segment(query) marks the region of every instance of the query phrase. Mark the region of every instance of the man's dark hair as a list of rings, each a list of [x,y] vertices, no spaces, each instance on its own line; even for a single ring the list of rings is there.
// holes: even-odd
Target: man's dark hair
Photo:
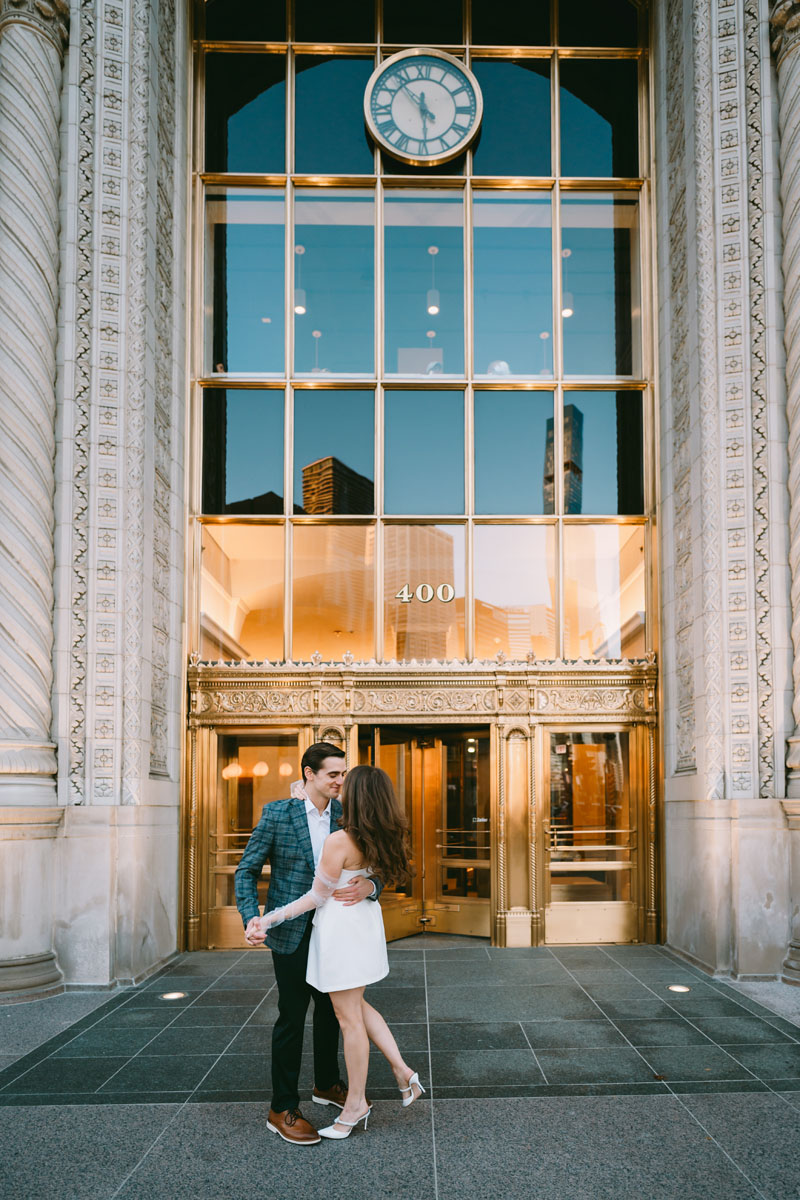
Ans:
[[[309,747],[302,756],[301,765],[301,773],[305,781],[305,768],[309,768],[315,774],[320,770],[325,759],[330,757],[345,758],[345,752],[339,747],[327,742],[319,742]]]

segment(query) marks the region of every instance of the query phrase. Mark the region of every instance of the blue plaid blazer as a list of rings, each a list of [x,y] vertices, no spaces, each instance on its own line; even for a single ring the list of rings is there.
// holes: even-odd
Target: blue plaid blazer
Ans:
[[[270,861],[271,875],[265,911],[280,907],[303,895],[311,888],[315,870],[313,853],[304,800],[294,798],[266,804],[259,822],[249,840],[235,873],[235,891],[237,906],[245,926],[252,917],[260,915],[257,887],[264,864]],[[290,953],[298,947],[313,916],[312,911],[269,930],[266,943],[275,953]],[[341,804],[335,797],[331,802],[331,831],[335,831],[342,814]],[[377,894],[382,890],[380,882],[375,879]]]

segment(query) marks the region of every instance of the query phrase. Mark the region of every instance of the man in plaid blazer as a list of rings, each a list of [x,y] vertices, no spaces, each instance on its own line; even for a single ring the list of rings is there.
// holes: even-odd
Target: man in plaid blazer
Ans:
[[[254,924],[260,913],[257,888],[264,863],[270,861],[271,873],[266,912],[284,905],[309,891],[326,835],[337,828],[343,810],[338,798],[346,772],[344,751],[324,741],[308,748],[301,761],[305,796],[266,803],[260,820],[250,838],[235,874],[236,903],[245,925],[245,938],[252,946],[266,941],[272,951],[278,991],[279,1014],[272,1033],[272,1100],[267,1127],[288,1142],[311,1145],[321,1140],[316,1130],[300,1113],[298,1083],[301,1064],[305,1014],[312,995],[314,1000],[313,1040],[315,1084],[311,1099],[316,1103],[344,1108],[347,1087],[341,1082],[338,1059],[339,1027],[329,996],[314,989],[305,981],[313,912],[271,928],[267,935]],[[377,899],[380,889],[378,881],[360,877],[333,894],[334,900],[348,904]]]

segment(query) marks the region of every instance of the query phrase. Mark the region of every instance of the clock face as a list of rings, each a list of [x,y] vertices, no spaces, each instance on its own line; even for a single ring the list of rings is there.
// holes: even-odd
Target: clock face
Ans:
[[[435,165],[450,160],[465,150],[478,133],[483,105],[480,89],[476,79],[460,60],[444,52],[431,49],[413,49],[398,53],[385,60],[372,75],[365,91],[365,119],[371,135],[384,150],[401,161],[418,165]]]

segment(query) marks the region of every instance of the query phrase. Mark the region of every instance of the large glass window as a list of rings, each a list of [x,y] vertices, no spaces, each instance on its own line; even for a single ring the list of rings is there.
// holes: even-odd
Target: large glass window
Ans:
[[[302,188],[297,190],[295,202],[294,289],[295,375],[372,375],[374,371],[374,205],[372,193],[363,190]]]
[[[561,101],[561,171],[563,175],[579,177],[607,176],[632,177],[638,174],[638,145],[637,60],[603,60],[565,59],[560,63]]]
[[[326,660],[339,661],[347,651],[359,659],[368,659],[374,656],[374,595],[375,525],[304,524],[294,526],[292,608],[292,658],[306,662],[317,652]]]
[[[645,561],[644,530],[642,526],[593,525],[567,525],[564,530],[564,608],[565,656],[572,658],[602,658],[641,657],[645,650]]]
[[[226,524],[222,525],[203,524],[201,531],[200,610],[199,642],[201,655],[209,659],[281,660],[284,656],[284,604],[283,591],[284,531],[281,525]]]
[[[569,193],[562,199],[562,307],[564,370],[566,375],[633,375],[641,369],[640,325],[641,301],[639,274],[638,204],[636,198],[625,193]]]
[[[310,390],[294,392],[294,511],[312,515],[331,513],[348,514],[371,514],[375,511],[374,488],[374,398],[371,391]]]
[[[457,391],[403,391],[386,392],[385,401],[385,469],[384,508],[387,513],[430,514],[455,514],[464,512],[465,497],[464,480],[464,393]],[[413,486],[409,486],[409,474],[413,475]]]
[[[476,525],[474,532],[474,597],[475,649],[477,658],[493,659],[500,653],[509,658],[523,661],[530,655],[545,659],[554,657],[556,645],[555,614],[556,603],[555,528],[551,525]]]
[[[474,174],[490,176],[551,176],[550,59],[475,60],[471,66],[482,89],[484,100],[484,116],[478,142],[474,150]]]
[[[375,9],[374,0],[347,0],[346,4],[320,3],[320,0],[294,0],[295,37],[298,42],[322,42],[361,43],[373,41],[375,32]]]
[[[385,374],[418,376],[464,375],[464,265],[463,198],[459,190],[407,190],[387,191],[384,206],[385,272]]]
[[[205,7],[205,38],[211,41],[283,41],[286,35],[286,12],[284,3],[266,2],[259,0],[207,0]]]
[[[559,43],[563,46],[586,47],[635,47],[637,43],[637,32],[638,14],[631,0],[605,0],[599,5],[596,0],[558,0]]]
[[[475,512],[481,514],[548,514],[554,512],[553,461],[552,433],[554,424],[552,392],[490,390],[474,392]]]
[[[474,277],[474,369],[476,376],[551,376],[553,372],[552,347],[552,243],[550,194],[545,193],[493,190],[475,192],[473,201]]]
[[[346,5],[196,0],[198,134],[194,181],[199,237],[192,402],[201,468],[192,472],[192,553],[203,547],[191,612],[193,646],[211,658],[363,660],[614,658],[641,655],[651,647],[647,561],[654,507],[652,356],[643,335],[649,327],[642,197],[648,187],[644,23],[629,0],[553,0],[501,7],[488,1],[356,0]],[[364,124],[364,90],[375,65],[401,50],[428,45],[454,55],[473,73],[482,92],[482,126],[468,150],[434,167],[404,163],[377,150]]]
[[[384,536],[384,657],[400,661],[462,658],[464,653],[465,608],[465,531],[463,526],[420,524],[386,525]]]
[[[209,387],[204,393],[203,414],[203,511],[212,514],[284,514],[284,390],[246,389],[227,390]]]
[[[547,46],[550,42],[550,20],[549,3],[540,1],[523,4],[499,4],[494,0],[471,0],[471,42],[478,45],[533,46]]]
[[[280,376],[284,370],[285,288],[284,280],[285,238],[283,193],[274,189],[251,189],[213,188],[208,192],[206,208],[205,297],[205,374],[219,373]]]
[[[207,171],[241,173],[279,173],[285,171],[285,85],[286,63],[284,54],[210,53],[206,57],[206,110],[205,167]]]
[[[372,58],[342,56],[329,57],[298,55],[295,61],[295,170],[300,173],[372,174],[374,153],[365,131],[363,116],[363,92],[374,66]],[[347,12],[348,5],[331,6],[331,11],[340,15]],[[321,12],[325,6],[316,6]]]
[[[406,44],[426,46],[447,45],[457,45],[463,41],[462,0],[441,0],[433,6],[425,0],[383,0],[383,37],[385,42],[391,44]]]
[[[566,514],[637,515],[644,513],[643,469],[642,398],[639,392],[569,391],[564,394],[564,505]]]

